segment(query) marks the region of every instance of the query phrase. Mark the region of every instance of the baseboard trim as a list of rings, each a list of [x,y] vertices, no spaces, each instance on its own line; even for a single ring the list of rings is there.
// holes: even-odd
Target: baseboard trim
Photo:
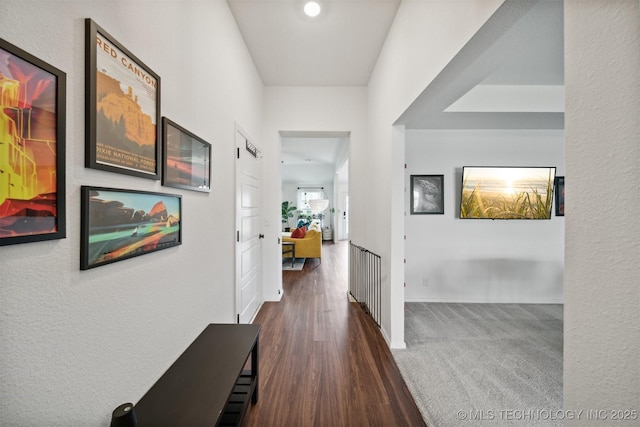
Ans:
[[[473,303],[496,304],[564,304],[564,300],[562,299],[529,300],[486,299],[460,298],[420,298],[406,298],[404,302],[416,302],[439,303],[467,303],[471,304]]]

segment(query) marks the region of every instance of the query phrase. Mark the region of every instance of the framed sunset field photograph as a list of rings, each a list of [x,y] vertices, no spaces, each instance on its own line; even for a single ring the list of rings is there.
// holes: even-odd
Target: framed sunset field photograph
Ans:
[[[81,254],[80,269],[84,270],[176,246],[182,244],[182,200],[180,195],[98,187],[81,186]]]
[[[162,185],[203,192],[209,192],[211,188],[210,180],[211,170],[211,144],[164,116],[162,120],[163,138],[163,162]]]
[[[160,176],[160,77],[129,51],[113,37],[91,19],[85,19],[86,42],[85,97],[85,167],[158,180]]]
[[[464,166],[462,173],[460,219],[550,219],[553,200],[553,192],[556,167],[484,167]]]
[[[65,191],[66,73],[0,38],[0,246],[13,244],[66,238],[65,216]]]

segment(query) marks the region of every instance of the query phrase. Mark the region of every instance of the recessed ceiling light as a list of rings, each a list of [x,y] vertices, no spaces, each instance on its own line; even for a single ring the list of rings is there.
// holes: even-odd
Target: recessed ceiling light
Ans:
[[[315,1],[309,1],[305,3],[304,8],[304,12],[307,16],[311,17],[315,17],[319,15],[321,11],[321,7],[319,3]]]

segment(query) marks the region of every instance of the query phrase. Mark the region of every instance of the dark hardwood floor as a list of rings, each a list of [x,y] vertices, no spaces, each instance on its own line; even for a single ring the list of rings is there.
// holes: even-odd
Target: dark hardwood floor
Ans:
[[[259,402],[250,408],[245,425],[258,427],[295,426],[425,426],[424,422],[406,386],[387,345],[374,321],[347,298],[348,280],[348,242],[334,243],[325,242],[322,251],[322,262],[308,258],[302,271],[283,271],[284,296],[280,302],[266,302],[253,322],[262,324],[259,346],[260,356],[260,379]]]

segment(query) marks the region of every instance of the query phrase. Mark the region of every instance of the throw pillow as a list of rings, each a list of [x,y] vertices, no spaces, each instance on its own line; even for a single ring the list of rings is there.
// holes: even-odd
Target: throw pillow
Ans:
[[[291,234],[291,238],[304,238],[306,231],[305,227],[299,227],[301,228],[296,228]]]

